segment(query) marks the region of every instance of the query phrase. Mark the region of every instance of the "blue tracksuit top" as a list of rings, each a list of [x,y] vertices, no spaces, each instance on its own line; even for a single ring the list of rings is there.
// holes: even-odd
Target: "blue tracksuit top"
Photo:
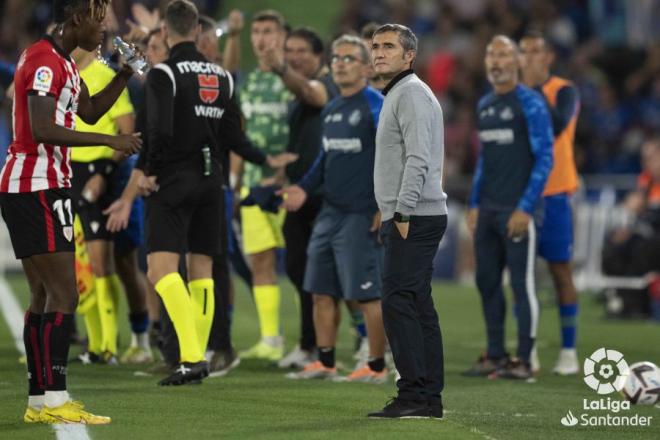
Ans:
[[[370,87],[366,87],[357,93],[349,97],[337,96],[328,103],[321,114],[322,124],[322,147],[315,162],[298,184],[309,194],[321,187],[325,202],[342,211],[350,213],[375,213],[378,209],[375,199],[373,177],[374,168],[376,128],[384,97],[378,91]]]
[[[538,92],[522,85],[518,85],[511,92],[501,95],[490,92],[479,101],[477,108],[478,128],[481,147],[473,180],[472,190],[469,202],[470,207],[479,207],[492,210],[509,211],[520,209],[531,215],[534,214],[553,164],[553,134],[552,121],[544,99]]]

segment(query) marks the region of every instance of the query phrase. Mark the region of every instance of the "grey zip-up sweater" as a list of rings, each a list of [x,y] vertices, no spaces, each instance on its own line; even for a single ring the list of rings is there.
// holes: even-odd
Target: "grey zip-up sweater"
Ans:
[[[384,91],[385,97],[380,115],[376,136],[376,148],[374,174],[374,187],[376,199],[384,221],[392,218],[395,212],[407,215],[420,216],[447,215],[446,196],[442,189],[442,174],[444,154],[444,139],[442,109],[436,98],[428,86],[411,71],[406,71],[395,77]]]

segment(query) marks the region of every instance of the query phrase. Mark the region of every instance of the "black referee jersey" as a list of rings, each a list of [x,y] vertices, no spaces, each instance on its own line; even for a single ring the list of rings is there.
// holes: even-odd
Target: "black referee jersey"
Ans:
[[[239,108],[234,99],[234,84],[230,73],[205,58],[196,48],[194,42],[182,42],[171,48],[170,57],[162,63],[153,66],[146,79],[146,142],[141,152],[137,167],[149,175],[160,175],[181,168],[204,163],[204,148],[208,146],[210,157],[215,164],[222,163],[222,149],[232,150],[248,161],[258,164],[265,164],[266,158],[262,152],[252,146],[242,130]]]

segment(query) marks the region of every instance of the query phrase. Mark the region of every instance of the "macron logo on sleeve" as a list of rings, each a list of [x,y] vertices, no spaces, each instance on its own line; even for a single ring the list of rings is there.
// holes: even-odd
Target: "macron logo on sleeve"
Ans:
[[[40,66],[36,71],[34,77],[32,88],[37,91],[45,92],[49,92],[51,88],[53,79],[53,73],[51,69],[47,66]]]

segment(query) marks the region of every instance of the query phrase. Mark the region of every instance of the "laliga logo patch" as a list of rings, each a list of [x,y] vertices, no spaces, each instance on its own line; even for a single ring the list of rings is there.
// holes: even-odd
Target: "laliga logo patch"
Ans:
[[[33,82],[33,89],[39,91],[45,92],[49,92],[52,84],[53,76],[53,72],[49,67],[45,66],[41,66],[36,70]]]
[[[200,99],[207,104],[211,104],[216,101],[219,95],[219,79],[217,75],[198,74],[198,82],[200,87],[199,92]]]
[[[629,367],[622,354],[615,350],[607,350],[604,348],[600,348],[584,361],[583,369],[585,376],[584,380],[587,385],[599,394],[603,395],[622,390],[629,374]]]

